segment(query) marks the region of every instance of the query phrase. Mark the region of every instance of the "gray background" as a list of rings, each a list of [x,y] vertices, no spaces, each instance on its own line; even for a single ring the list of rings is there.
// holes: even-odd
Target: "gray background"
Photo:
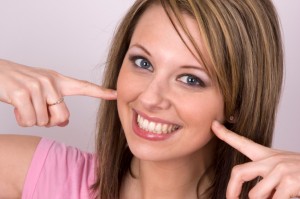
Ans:
[[[79,0],[28,0],[24,1],[12,0],[0,0],[0,58],[7,59],[30,66],[47,67],[66,75],[96,83],[101,82],[101,74],[111,37],[117,25],[127,8],[132,4],[135,0],[91,0],[87,1]],[[299,137],[300,121],[300,88],[300,79],[296,77],[300,72],[299,64],[300,60],[299,50],[300,44],[300,0],[274,0],[280,16],[283,30],[286,58],[286,70],[284,88],[278,114],[273,147],[287,150],[300,151]],[[100,100],[88,97],[74,96],[65,99],[71,113],[70,124],[64,128],[57,127],[49,128],[34,127],[30,128],[20,128],[14,119],[13,108],[6,104],[0,103],[0,133],[29,134],[42,136],[57,140],[92,152],[94,145],[94,137],[97,109]]]

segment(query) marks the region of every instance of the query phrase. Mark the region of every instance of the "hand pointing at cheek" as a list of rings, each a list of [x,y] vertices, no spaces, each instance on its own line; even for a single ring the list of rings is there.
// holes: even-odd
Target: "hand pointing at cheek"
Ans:
[[[235,199],[239,198],[243,183],[252,180],[259,176],[263,178],[249,193],[249,198],[257,198],[262,199],[266,198],[281,199],[287,199],[300,196],[300,154],[298,153],[276,150],[258,144],[227,129],[216,120],[212,125],[212,129],[216,136],[252,160],[252,161],[244,164],[235,166],[232,171],[230,179],[228,184],[226,196],[229,199]]]
[[[15,107],[15,114],[17,122],[21,126],[27,127],[36,125],[39,126],[64,126],[68,124],[69,114],[68,108],[64,102],[64,96],[81,95],[89,96],[108,100],[112,100],[116,99],[116,93],[114,90],[108,89],[102,87],[86,81],[79,80],[69,77],[64,76],[54,71],[38,68],[30,67],[3,60],[0,60],[0,101],[10,104]]]

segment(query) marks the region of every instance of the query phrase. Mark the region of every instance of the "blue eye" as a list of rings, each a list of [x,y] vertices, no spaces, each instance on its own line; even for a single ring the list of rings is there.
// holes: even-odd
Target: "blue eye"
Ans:
[[[153,71],[153,68],[150,62],[146,59],[142,57],[133,57],[132,60],[136,66],[140,68],[145,69],[152,71]]]
[[[186,84],[191,86],[195,86],[206,87],[205,83],[199,78],[193,75],[187,74],[185,74],[178,78],[178,80]]]

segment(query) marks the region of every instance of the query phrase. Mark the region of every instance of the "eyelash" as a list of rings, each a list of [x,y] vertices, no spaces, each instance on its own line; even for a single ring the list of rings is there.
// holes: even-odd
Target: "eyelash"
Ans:
[[[177,80],[184,83],[185,84],[192,87],[200,87],[205,88],[206,86],[205,82],[199,78],[194,75],[188,74],[182,74],[184,75],[180,75],[180,76]],[[144,70],[148,70],[152,72],[154,71],[152,64],[145,58],[141,56],[130,56],[129,59],[137,68]],[[141,62],[144,62],[142,61],[147,62],[147,66],[143,67],[145,66],[141,65]],[[193,79],[193,82],[187,82]],[[138,63],[136,62],[140,60],[140,63]],[[185,78],[185,80],[182,80],[182,78]],[[148,68],[152,67],[151,68],[151,69]],[[190,78],[190,80],[187,79]]]
[[[145,58],[141,56],[133,56],[129,57],[130,61],[137,67],[139,68],[148,70],[152,72],[153,71],[153,67],[151,63]],[[143,63],[147,62],[147,66],[144,66],[140,64],[143,62],[145,62]],[[137,63],[138,60],[140,60],[140,63]],[[152,67],[151,68],[151,69],[148,68]]]
[[[199,78],[194,75],[188,74],[184,74],[182,75],[177,79],[180,81],[190,86],[195,87],[200,87],[205,88],[206,86],[205,82]],[[194,82],[188,82],[191,80],[192,78],[192,81]],[[182,80],[182,78],[185,78],[185,80]],[[191,79],[187,79],[190,78],[191,78]]]

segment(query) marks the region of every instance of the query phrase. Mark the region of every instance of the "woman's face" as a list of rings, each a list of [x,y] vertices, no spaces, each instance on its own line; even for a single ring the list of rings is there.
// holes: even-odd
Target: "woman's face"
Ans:
[[[134,32],[128,51],[124,59],[118,79],[117,87],[118,97],[117,101],[119,114],[125,133],[128,144],[133,154],[140,159],[158,161],[184,158],[201,151],[209,142],[213,136],[211,132],[211,124],[213,120],[223,120],[223,99],[221,94],[217,87],[212,81],[205,68],[186,46],[174,28],[161,6],[156,5],[149,8],[144,14],[139,21]],[[184,19],[191,33],[202,50],[202,43],[196,21],[188,15],[184,15]],[[183,38],[194,53],[194,49],[180,29],[179,30],[182,34]]]

